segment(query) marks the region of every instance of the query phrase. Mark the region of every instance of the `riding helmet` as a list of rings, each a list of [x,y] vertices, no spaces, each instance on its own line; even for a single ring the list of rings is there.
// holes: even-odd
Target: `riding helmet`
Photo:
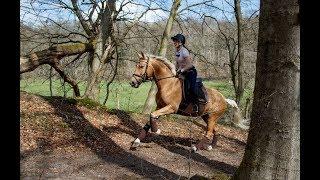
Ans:
[[[172,40],[176,40],[180,41],[184,46],[185,42],[185,38],[184,35],[180,34],[176,34],[175,36],[171,37]]]

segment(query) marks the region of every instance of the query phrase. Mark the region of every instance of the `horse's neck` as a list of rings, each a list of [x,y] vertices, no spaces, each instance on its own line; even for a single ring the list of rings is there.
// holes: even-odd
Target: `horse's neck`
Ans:
[[[179,81],[179,79],[177,78],[166,78],[169,77],[175,76],[174,75],[170,69],[162,62],[156,61],[158,60],[153,60],[152,63],[152,65],[154,69],[154,75],[155,79],[160,80],[155,82],[158,88],[158,90],[162,90],[165,91],[170,88],[172,88],[172,86],[167,86],[170,85],[174,85],[172,84],[178,85]],[[164,78],[166,79],[161,79]]]
[[[164,77],[168,77],[173,75],[170,69],[162,62],[155,60],[151,61],[154,72],[154,75],[156,79],[158,79]]]

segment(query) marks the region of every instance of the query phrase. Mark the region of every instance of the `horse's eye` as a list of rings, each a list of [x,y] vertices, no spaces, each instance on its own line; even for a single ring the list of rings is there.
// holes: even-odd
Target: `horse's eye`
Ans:
[[[139,68],[143,68],[145,66],[143,65],[138,65]]]

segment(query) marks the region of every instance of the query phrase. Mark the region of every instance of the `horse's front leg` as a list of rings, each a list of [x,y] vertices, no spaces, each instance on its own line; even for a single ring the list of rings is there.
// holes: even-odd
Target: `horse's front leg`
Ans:
[[[157,122],[158,124],[158,118],[162,115],[172,114],[172,113],[176,112],[176,108],[171,105],[168,105],[162,108],[157,110],[150,114],[150,119],[151,131],[157,134],[160,134],[161,131],[160,130],[158,127]]]
[[[157,134],[160,134],[161,131],[160,130],[158,127],[158,118],[162,115],[170,114],[175,113],[177,108],[171,105],[168,105],[164,107],[159,109],[158,109],[150,114],[150,120],[145,125],[138,136],[132,144],[131,149],[133,149],[137,148],[140,144],[140,143],[146,136],[150,128],[151,130],[151,131]]]

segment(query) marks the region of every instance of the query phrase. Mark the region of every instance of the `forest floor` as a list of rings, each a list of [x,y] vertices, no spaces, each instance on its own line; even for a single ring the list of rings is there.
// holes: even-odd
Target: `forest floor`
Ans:
[[[147,138],[144,146],[135,151],[129,150],[131,143],[137,135],[147,120],[148,116],[130,112],[85,104],[75,100],[58,97],[50,97],[40,96],[20,91],[20,171],[21,179],[45,179],[49,178],[62,179],[189,179],[196,179],[201,176],[210,179],[228,179],[235,172],[243,157],[247,136],[247,132],[227,125],[217,124],[218,141],[216,146],[210,151],[200,151],[192,154],[189,149],[191,143],[195,143],[203,136],[205,125],[204,121],[199,118],[191,118],[175,115],[160,118],[159,126],[162,131],[162,135],[152,135]]]

